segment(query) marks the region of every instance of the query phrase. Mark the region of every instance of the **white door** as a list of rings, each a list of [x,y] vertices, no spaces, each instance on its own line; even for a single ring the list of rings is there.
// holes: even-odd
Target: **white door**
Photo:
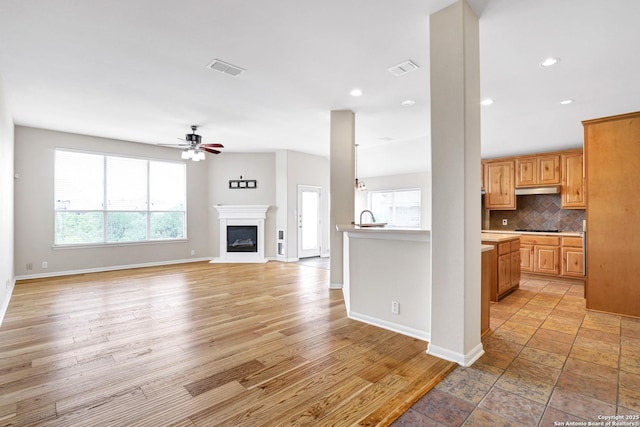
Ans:
[[[304,258],[318,256],[320,255],[321,229],[321,191],[320,187],[298,185],[298,258]]]

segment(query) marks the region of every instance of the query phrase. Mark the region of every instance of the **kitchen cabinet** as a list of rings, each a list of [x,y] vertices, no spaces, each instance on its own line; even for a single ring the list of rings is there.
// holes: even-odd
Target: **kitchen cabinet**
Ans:
[[[559,185],[561,182],[560,155],[555,154],[553,155],[541,155],[522,157],[516,157],[515,162],[516,179],[515,184],[516,187],[543,186],[550,185]]]
[[[586,225],[587,229],[586,250],[586,305],[587,309],[629,316],[640,317],[640,225],[640,180],[637,175],[640,168],[640,111],[628,114],[584,121],[584,153],[587,196],[586,201]]]
[[[506,210],[516,210],[515,184],[514,177],[514,160],[507,160],[505,161],[490,161],[484,163],[485,204],[485,209]]]
[[[586,209],[585,187],[584,184],[585,178],[583,156],[582,150],[577,152],[563,154],[561,159],[562,165],[562,178],[561,201],[561,207],[564,209]]]
[[[582,238],[578,237],[562,237],[562,270],[561,272],[562,276],[583,278],[584,274]]]
[[[521,270],[527,272],[556,275],[560,275],[560,238],[552,236],[522,235],[520,241]]]
[[[490,295],[492,301],[497,301],[501,298],[519,287],[520,277],[520,240],[518,236],[503,234],[482,233],[482,245],[492,245],[495,249],[496,256],[495,269],[495,279],[492,284]]]

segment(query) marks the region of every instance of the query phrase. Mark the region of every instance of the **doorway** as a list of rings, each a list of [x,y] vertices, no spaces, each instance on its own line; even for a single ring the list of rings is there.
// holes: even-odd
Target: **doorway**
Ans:
[[[307,258],[320,256],[321,246],[321,188],[316,186],[298,185],[298,258]]]

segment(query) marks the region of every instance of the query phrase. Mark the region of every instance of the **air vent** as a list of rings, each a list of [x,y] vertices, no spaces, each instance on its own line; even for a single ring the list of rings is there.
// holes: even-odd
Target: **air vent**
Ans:
[[[415,63],[410,60],[408,60],[401,63],[391,67],[388,69],[393,75],[397,76],[401,76],[405,74],[415,70],[419,68]]]
[[[217,59],[215,59],[206,67],[226,74],[231,76],[236,77],[243,73],[245,70],[241,68],[224,62]]]

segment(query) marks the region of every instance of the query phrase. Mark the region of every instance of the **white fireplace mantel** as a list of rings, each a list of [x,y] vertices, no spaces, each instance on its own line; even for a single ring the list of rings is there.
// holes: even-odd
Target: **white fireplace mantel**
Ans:
[[[212,263],[262,263],[266,262],[264,246],[265,236],[265,228],[264,223],[269,205],[215,205],[218,215],[220,226],[219,241],[220,254],[219,258],[211,260]],[[227,252],[227,226],[243,226],[250,225],[257,226],[257,252]]]

